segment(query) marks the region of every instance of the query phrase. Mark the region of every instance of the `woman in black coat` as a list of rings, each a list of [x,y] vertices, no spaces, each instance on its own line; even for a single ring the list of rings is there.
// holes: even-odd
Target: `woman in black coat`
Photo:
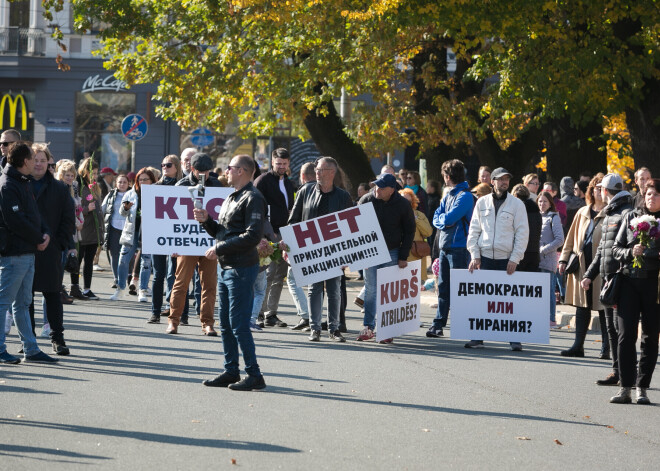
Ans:
[[[47,225],[51,239],[46,249],[35,254],[35,270],[33,282],[33,291],[42,292],[46,305],[47,320],[50,326],[50,336],[53,346],[54,353],[65,355],[69,353],[64,341],[63,332],[63,309],[60,294],[63,273],[62,258],[62,252],[73,248],[73,240],[72,235],[75,228],[73,203],[67,185],[55,179],[48,170],[48,163],[52,156],[45,144],[32,144],[35,152],[32,188],[43,222]],[[34,302],[30,307],[30,314],[34,330]]]

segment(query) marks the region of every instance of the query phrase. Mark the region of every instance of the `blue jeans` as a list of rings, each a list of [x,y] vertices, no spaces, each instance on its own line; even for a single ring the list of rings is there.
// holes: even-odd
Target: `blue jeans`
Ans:
[[[141,253],[141,263],[139,279],[139,290],[148,290],[149,280],[151,275],[152,267],[152,255]]]
[[[337,330],[339,326],[340,319],[339,319],[341,300],[340,285],[341,287],[341,276],[311,284],[308,290],[308,299],[310,319],[310,326],[312,330],[321,331],[322,316],[324,295],[324,287],[327,292],[328,304],[328,328],[329,332],[333,332]]]
[[[107,236],[107,247],[110,253],[111,266],[115,283],[117,283],[118,277],[118,267],[120,255],[121,246],[119,242],[121,235],[122,231],[111,226],[110,227]]]
[[[29,307],[32,301],[32,290],[35,265],[35,258],[33,254],[6,256],[0,257],[0,314],[0,353],[6,352],[5,337],[5,312],[11,310],[23,347],[25,355],[34,355],[40,351],[35,337],[32,331],[32,326],[29,313]]]
[[[309,308],[306,295],[303,287],[298,285],[295,279],[293,271],[289,266],[287,276],[287,283],[289,291],[292,297],[297,310],[298,315],[305,320],[309,320]]]
[[[258,272],[254,285],[254,298],[251,316],[251,321],[256,324],[258,317],[264,298],[266,294],[267,280],[267,269],[262,271]]]
[[[218,283],[220,330],[223,343],[225,360],[224,365],[226,372],[233,375],[239,375],[239,344],[243,355],[246,373],[250,376],[262,376],[257,361],[254,341],[250,328],[250,322],[253,304],[254,286],[260,265],[256,264],[252,266],[230,269],[222,269],[219,274]]]
[[[375,320],[377,305],[377,270],[381,268],[392,266],[398,264],[398,248],[388,251],[392,260],[366,269],[364,276],[365,280],[364,291],[364,309],[365,309],[363,325],[373,330],[375,329]]]
[[[557,285],[557,278],[556,273],[557,272],[545,269],[540,269],[541,272],[550,274],[550,292],[549,290],[550,296],[550,321],[555,323],[556,319],[556,303],[555,288]]]
[[[126,288],[127,281],[130,262],[134,255],[138,247],[139,243],[139,239],[136,237],[133,244],[131,246],[123,245],[121,246],[119,259],[118,266],[118,277],[117,286],[122,290]]]
[[[447,323],[450,307],[450,269],[467,269],[469,264],[470,257],[469,253],[465,247],[451,248],[439,250],[438,302],[438,306],[434,323],[434,327],[445,328]]]

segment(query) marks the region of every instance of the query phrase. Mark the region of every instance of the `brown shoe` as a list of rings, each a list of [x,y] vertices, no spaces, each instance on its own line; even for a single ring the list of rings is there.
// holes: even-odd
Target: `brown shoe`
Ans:
[[[207,336],[217,337],[218,335],[217,333],[212,326],[205,326],[207,327],[203,327],[203,334]]]
[[[178,333],[178,329],[176,325],[169,321],[168,326],[165,332],[167,334],[176,334]]]

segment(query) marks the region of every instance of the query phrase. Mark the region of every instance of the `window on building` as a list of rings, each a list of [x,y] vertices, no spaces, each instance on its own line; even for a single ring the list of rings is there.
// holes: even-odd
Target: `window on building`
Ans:
[[[132,93],[98,92],[78,92],[76,96],[76,110],[75,153],[77,162],[88,156],[93,155],[101,167],[109,167],[123,171],[129,171],[131,162],[131,145],[124,137],[121,131],[121,123],[124,117],[136,112],[136,95]]]

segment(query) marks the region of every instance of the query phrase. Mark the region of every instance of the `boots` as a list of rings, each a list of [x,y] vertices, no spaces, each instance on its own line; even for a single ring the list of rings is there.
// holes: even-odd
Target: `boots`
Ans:
[[[561,351],[561,356],[572,357],[584,357],[584,345],[590,317],[590,309],[578,307],[576,310],[576,337],[573,346],[567,350]]]

